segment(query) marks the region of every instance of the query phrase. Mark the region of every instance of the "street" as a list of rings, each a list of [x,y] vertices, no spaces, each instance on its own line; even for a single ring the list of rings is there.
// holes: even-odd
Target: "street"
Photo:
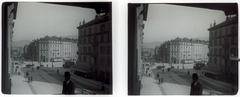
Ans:
[[[209,95],[211,91],[214,91],[214,94],[219,95],[226,95],[231,94],[231,84],[226,83],[218,81],[208,78],[203,75],[201,70],[195,70],[193,69],[193,65],[189,64],[183,66],[186,68],[176,68],[177,66],[181,67],[183,65],[172,65],[175,67],[169,71],[167,71],[167,67],[168,68],[171,66],[167,63],[164,63],[165,68],[163,73],[163,69],[159,69],[155,67],[158,67],[156,66],[163,65],[163,63],[155,63],[155,65],[151,67],[152,76],[150,77],[146,74],[143,74],[142,80],[149,80],[147,81],[142,81],[142,85],[144,86],[154,84],[158,86],[160,88],[158,88],[161,92],[162,95],[189,95],[190,91],[190,86],[192,81],[191,74],[194,73],[198,73],[199,77],[199,81],[203,86],[203,95]],[[147,91],[151,91],[151,89],[152,87],[142,87],[144,88],[148,88],[148,89],[144,89],[141,94],[144,95],[153,95],[157,93],[145,92]],[[163,83],[160,83],[159,85],[159,81],[156,77],[157,73],[161,74],[160,75],[160,78],[163,78]],[[152,81],[148,79],[151,78],[155,80],[157,82],[155,83],[149,83]],[[152,89],[152,91],[156,91],[157,92],[159,91],[154,88],[154,90]],[[188,70],[190,74],[188,76]],[[148,77],[150,78],[146,78],[147,77]]]
[[[39,68],[41,69],[37,70],[37,66],[40,66],[36,63],[38,62],[34,62],[33,71],[31,67],[26,67],[26,64],[29,64],[29,62],[25,62],[25,64],[22,64],[21,69],[22,73],[23,73],[27,84],[27,79],[25,76],[27,71],[29,72],[29,76],[31,76],[33,77],[33,81],[29,83],[28,84],[33,94],[61,94],[62,88],[62,83],[64,80],[64,72],[67,71],[71,72],[70,68],[63,68],[61,62],[57,63],[54,63],[54,67],[48,63],[43,65],[45,66]],[[75,85],[75,93],[78,94],[83,94],[81,93],[88,94],[108,94],[112,92],[111,90],[112,90],[109,85],[105,85],[105,91],[101,91],[101,86],[102,86],[101,82],[92,80],[93,79],[87,79],[76,75],[72,73],[71,74],[71,79]],[[59,69],[59,73],[57,73],[57,69]],[[48,64],[48,68],[47,65],[47,64]]]

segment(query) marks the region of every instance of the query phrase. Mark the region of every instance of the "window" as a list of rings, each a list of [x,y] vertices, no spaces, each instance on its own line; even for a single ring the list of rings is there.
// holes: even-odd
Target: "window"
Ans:
[[[88,35],[87,34],[86,29],[84,29],[84,36]]]
[[[91,37],[88,37],[88,43],[91,43]]]
[[[100,42],[103,43],[104,41],[104,35],[101,35]]]
[[[86,38],[83,38],[83,44],[86,44]]]
[[[89,53],[93,52],[92,51],[90,45],[88,48]]]
[[[235,37],[231,37],[231,44],[235,44]]]
[[[89,30],[89,34],[92,34],[91,29],[90,27]]]
[[[217,46],[218,44],[218,39],[213,40],[215,41],[214,45]]]
[[[86,62],[87,62],[87,59],[85,55],[83,61]]]
[[[219,33],[221,35],[219,35],[221,38],[222,34],[222,28]]]
[[[97,26],[95,26],[95,33],[99,32],[97,30]]]
[[[219,45],[222,45],[222,38],[220,38],[219,41]]]
[[[84,48],[84,53],[88,52],[87,51],[87,48],[85,46]]]
[[[104,31],[105,31],[105,25],[103,23],[101,26],[101,32]]]
[[[105,47],[103,46],[101,46],[101,54],[104,54],[105,52]]]
[[[231,33],[235,33],[236,31],[236,29],[234,25],[232,28],[231,26]]]
[[[215,58],[214,63],[217,64],[217,60],[218,62],[217,58]]]
[[[228,35],[228,28],[226,28],[225,31],[225,35]]]

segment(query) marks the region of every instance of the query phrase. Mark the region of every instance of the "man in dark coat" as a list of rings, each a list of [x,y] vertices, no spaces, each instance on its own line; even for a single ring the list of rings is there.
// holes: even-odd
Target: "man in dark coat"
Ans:
[[[67,70],[64,74],[65,80],[63,83],[62,95],[63,94],[74,94],[75,88],[75,87],[74,83],[70,80],[70,76],[71,76],[69,72]]]
[[[192,80],[193,80],[191,84],[190,96],[191,95],[202,95],[202,94],[203,89],[201,84],[202,83],[198,82],[198,78],[199,78],[197,74],[198,73],[193,73],[192,76]]]

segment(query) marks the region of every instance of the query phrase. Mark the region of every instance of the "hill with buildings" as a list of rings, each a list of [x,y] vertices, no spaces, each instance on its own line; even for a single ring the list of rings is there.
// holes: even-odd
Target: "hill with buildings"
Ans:
[[[153,42],[149,42],[143,43],[143,48],[155,48],[156,46],[160,46],[161,42],[157,41]]]
[[[196,37],[195,39],[203,40],[208,41],[209,41],[209,37]]]
[[[25,45],[30,43],[32,41],[28,40],[21,40],[19,41],[12,41],[12,46],[19,47],[23,47]]]
[[[66,36],[62,36],[64,37],[76,39],[78,39],[78,35],[70,35]]]

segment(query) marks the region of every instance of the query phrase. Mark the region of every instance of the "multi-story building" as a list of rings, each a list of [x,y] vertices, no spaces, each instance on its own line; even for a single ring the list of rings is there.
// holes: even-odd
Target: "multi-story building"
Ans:
[[[211,66],[217,67],[219,68],[211,68],[214,69],[218,69],[227,75],[232,82],[232,83],[237,84],[238,82],[238,61],[234,60],[230,60],[230,58],[229,58],[231,55],[236,56],[238,56],[238,16],[237,16],[230,18],[228,17],[225,21],[221,23],[216,25],[215,21],[212,26],[212,23],[209,29],[209,38],[210,42],[209,47],[209,63],[207,63]]]
[[[27,48],[27,52],[26,59],[36,61],[48,62],[52,61],[56,58],[70,58],[74,60],[78,59],[77,58],[77,39],[73,39],[61,37],[52,36],[54,37],[45,36],[45,37],[38,39],[32,41]]]
[[[207,53],[208,55],[208,41],[201,40],[195,39],[181,38],[177,38],[172,40],[167,41],[160,45],[159,50],[159,54],[158,52],[160,58],[159,58],[161,62],[174,63],[181,63],[185,60],[199,60],[206,61],[208,58]]]
[[[78,57],[77,65],[74,69],[78,68],[78,71],[85,72],[93,72],[94,76],[95,79],[98,80],[103,81],[103,82],[112,84],[112,28],[111,15],[108,11],[108,13],[100,14],[96,15],[95,19],[92,20],[86,23],[85,23],[84,19],[79,25],[77,28],[78,30]]]

